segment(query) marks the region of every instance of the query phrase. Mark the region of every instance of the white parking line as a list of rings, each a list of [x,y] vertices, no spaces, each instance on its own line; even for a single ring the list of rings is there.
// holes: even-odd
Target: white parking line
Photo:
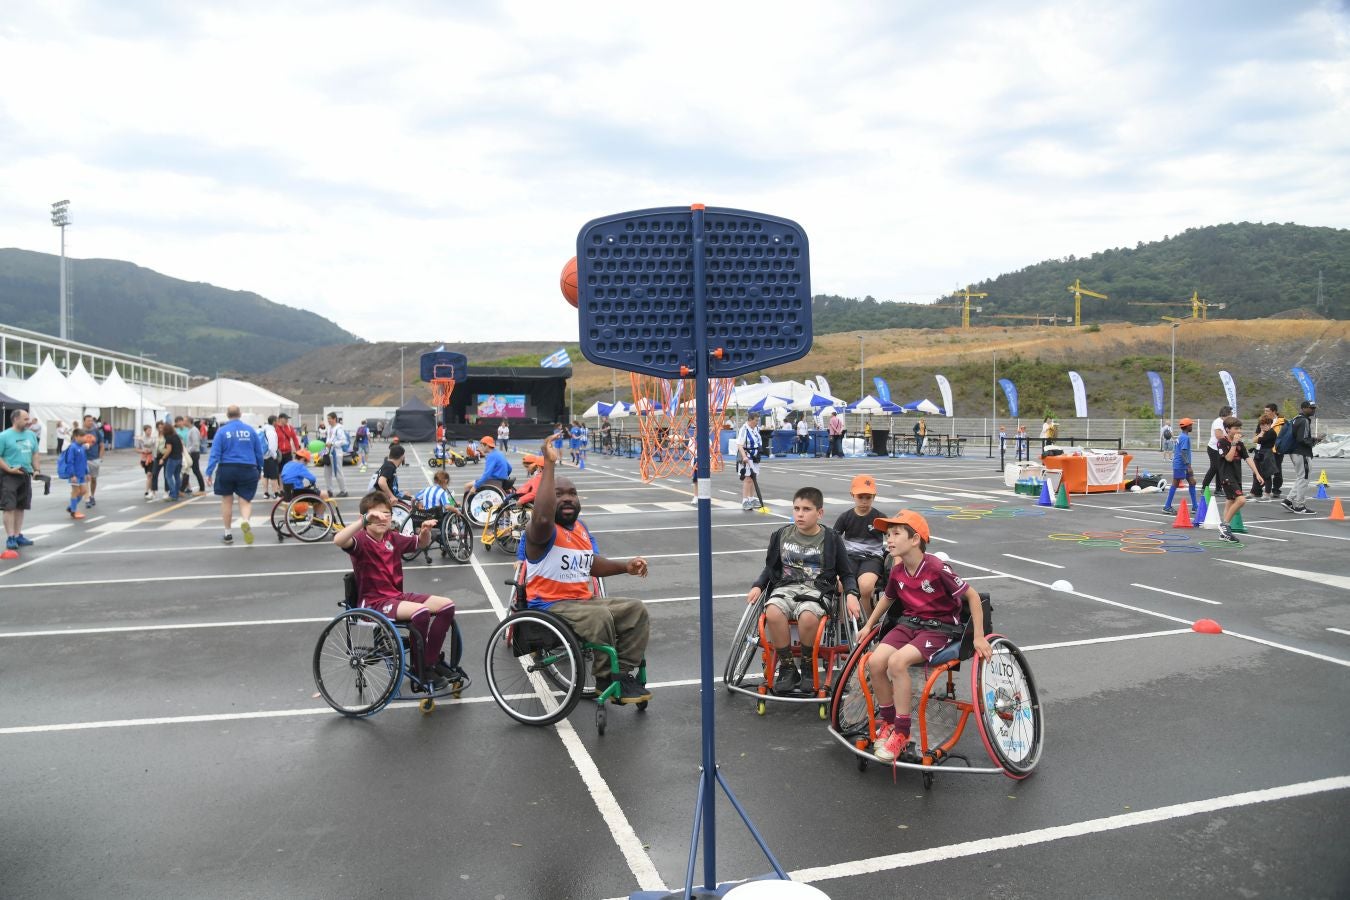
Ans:
[[[1326,630],[1340,634],[1350,636],[1350,630],[1343,629],[1334,627],[1328,627]]]
[[[1131,586],[1171,596],[1179,597],[1213,605],[1222,605],[1222,601],[1215,601],[1179,592],[1138,583],[1131,583]]]
[[[1054,568],[1059,569],[1065,568],[1064,566],[1007,553],[1001,554],[1006,557]]]

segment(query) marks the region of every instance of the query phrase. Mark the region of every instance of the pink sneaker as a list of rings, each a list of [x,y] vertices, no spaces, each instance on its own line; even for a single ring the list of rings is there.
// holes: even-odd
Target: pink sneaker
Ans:
[[[895,760],[901,751],[909,741],[909,735],[892,728],[888,731],[886,739],[882,745],[874,751],[874,755],[883,762],[891,762]]]
[[[873,744],[873,752],[879,754],[894,730],[893,723],[883,722],[879,728],[875,742]]]

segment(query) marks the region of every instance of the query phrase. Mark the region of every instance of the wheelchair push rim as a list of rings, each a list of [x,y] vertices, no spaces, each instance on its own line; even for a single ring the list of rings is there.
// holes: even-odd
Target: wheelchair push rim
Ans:
[[[1008,777],[1019,781],[1032,773],[1041,758],[1044,736],[1044,718],[1033,675],[1022,651],[1011,641],[1000,635],[990,635],[988,639],[993,652],[989,660],[973,660],[979,664],[972,667],[971,687],[976,709],[975,716],[986,752]]]
[[[487,644],[484,664],[486,681],[494,701],[508,716],[524,724],[539,726],[554,724],[569,715],[580,700],[585,680],[583,653],[574,635],[562,620],[543,611],[525,610],[511,615],[497,624]]]
[[[326,625],[314,650],[312,667],[316,686],[324,700],[337,712],[350,717],[369,716],[380,710],[397,695],[405,673],[401,638],[390,620],[373,610],[358,608],[342,612]]]

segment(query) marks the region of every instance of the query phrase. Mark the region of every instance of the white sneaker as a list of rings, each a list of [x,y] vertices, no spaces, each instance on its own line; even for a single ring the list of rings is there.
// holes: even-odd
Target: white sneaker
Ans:
[[[147,496],[147,500],[153,501],[157,499],[157,492],[151,491]]]

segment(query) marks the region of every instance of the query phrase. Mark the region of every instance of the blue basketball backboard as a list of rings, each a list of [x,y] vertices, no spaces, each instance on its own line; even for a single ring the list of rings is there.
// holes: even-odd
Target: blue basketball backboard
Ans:
[[[801,358],[811,349],[812,337],[808,241],[800,225],[789,220],[754,212],[721,208],[701,209],[702,233],[696,233],[697,220],[691,207],[669,207],[618,213],[585,224],[577,239],[580,344],[584,356],[599,365],[666,378],[680,377],[695,366],[695,302],[705,304],[709,377],[732,377]],[[695,284],[695,245],[703,246],[704,284]]]
[[[420,355],[420,381],[428,383],[435,379],[452,379],[462,382],[467,376],[467,360],[464,354],[456,352],[444,351],[432,351]]]

